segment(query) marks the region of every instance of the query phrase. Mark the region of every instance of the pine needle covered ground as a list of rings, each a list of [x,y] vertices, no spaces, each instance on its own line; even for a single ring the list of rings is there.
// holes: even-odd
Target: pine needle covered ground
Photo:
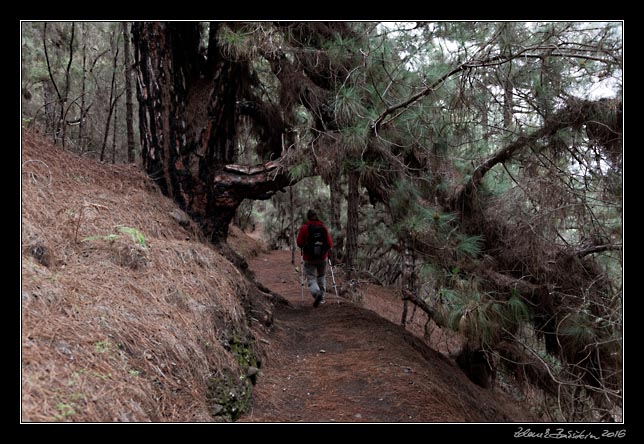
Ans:
[[[109,166],[76,156],[50,145],[38,135],[25,132],[22,143],[22,245],[21,310],[22,422],[62,421],[214,421],[212,414],[234,417],[241,404],[227,403],[220,390],[237,377],[242,380],[260,351],[251,346],[244,305],[249,300],[249,288],[237,269],[200,238],[190,221],[182,219],[175,205],[153,187],[150,180],[134,165]],[[246,383],[230,388],[242,404],[251,395]]]

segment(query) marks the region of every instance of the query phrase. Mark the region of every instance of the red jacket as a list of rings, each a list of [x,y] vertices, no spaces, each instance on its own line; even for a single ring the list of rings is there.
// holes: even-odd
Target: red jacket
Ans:
[[[322,222],[318,220],[309,220],[301,226],[298,233],[297,240],[297,247],[302,248],[307,244],[308,238],[308,225],[319,225],[324,227],[326,232],[328,245],[329,245],[329,251],[333,245],[332,240],[329,234],[328,230]],[[313,259],[305,252],[303,252],[303,259],[306,261]],[[326,261],[328,257],[328,250],[323,257],[322,260]]]

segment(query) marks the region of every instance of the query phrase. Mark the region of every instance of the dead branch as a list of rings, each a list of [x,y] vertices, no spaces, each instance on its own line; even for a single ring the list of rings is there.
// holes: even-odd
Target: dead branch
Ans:
[[[435,310],[428,305],[428,304],[408,290],[404,289],[402,291],[403,296],[403,300],[408,300],[423,310],[427,314],[429,319],[433,319],[440,327],[446,326],[440,321],[440,317],[437,317]]]
[[[577,250],[574,254],[579,258],[585,257],[590,254],[598,253],[608,251],[616,251],[622,249],[622,244],[605,244],[601,245],[593,245]]]

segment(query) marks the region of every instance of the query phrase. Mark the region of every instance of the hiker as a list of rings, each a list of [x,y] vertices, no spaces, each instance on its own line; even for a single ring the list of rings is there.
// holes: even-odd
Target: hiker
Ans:
[[[313,306],[318,307],[320,303],[324,303],[324,296],[326,292],[326,265],[328,258],[328,252],[332,247],[332,240],[326,227],[319,219],[315,210],[310,209],[307,213],[307,220],[300,228],[297,238],[297,244],[302,250],[302,255],[304,263],[304,271],[306,276],[308,288],[311,294],[314,299]]]

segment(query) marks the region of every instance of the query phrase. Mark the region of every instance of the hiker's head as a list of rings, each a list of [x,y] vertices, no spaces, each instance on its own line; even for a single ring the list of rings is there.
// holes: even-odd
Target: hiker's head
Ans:
[[[307,212],[307,219],[310,220],[318,220],[317,212],[315,210],[311,209],[310,208]]]

